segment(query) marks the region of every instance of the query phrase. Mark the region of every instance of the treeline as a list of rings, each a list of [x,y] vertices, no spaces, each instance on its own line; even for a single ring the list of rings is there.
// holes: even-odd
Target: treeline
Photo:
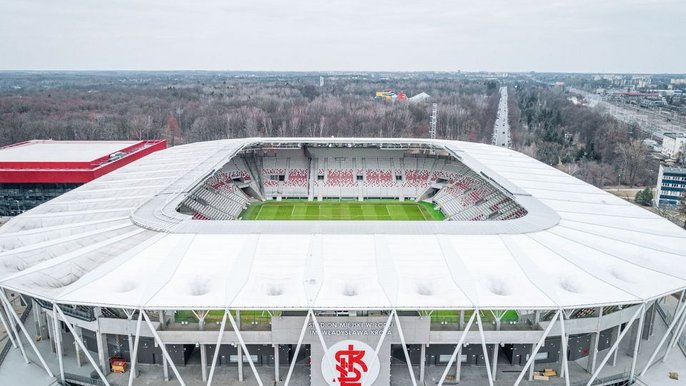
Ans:
[[[104,140],[167,138],[171,144],[230,138],[258,136],[297,136],[426,137],[429,131],[431,107],[428,103],[390,102],[374,99],[375,92],[383,89],[404,90],[409,96],[426,91],[440,105],[437,133],[442,138],[489,142],[497,104],[497,83],[493,81],[475,81],[451,78],[376,79],[367,77],[328,77],[323,87],[319,87],[319,77],[196,77],[191,74],[175,78],[165,77],[117,82],[108,76],[99,85],[90,74],[87,82],[50,80],[49,87],[39,87],[46,82],[37,75],[34,84],[18,90],[0,92],[0,146],[34,138]]]
[[[513,132],[513,142],[516,149],[526,153],[550,165],[558,167],[566,172],[597,186],[624,184],[631,185],[654,185],[657,167],[657,161],[651,158],[641,142],[642,138],[640,130],[590,108],[572,103],[564,90],[549,87],[532,82],[523,82],[516,85],[510,101],[510,121]]]

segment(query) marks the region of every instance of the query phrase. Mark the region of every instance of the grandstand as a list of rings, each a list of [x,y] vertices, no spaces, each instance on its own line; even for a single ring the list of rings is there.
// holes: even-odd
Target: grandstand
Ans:
[[[506,147],[454,141],[419,139],[304,138],[249,138],[195,143],[153,153],[19,215],[0,228],[0,322],[9,327],[8,357],[27,358],[15,361],[13,371],[42,369],[46,384],[66,383],[78,376],[106,385],[224,384],[342,386],[344,382],[362,385],[535,385],[547,378],[550,385],[587,385],[640,382],[653,385],[651,373],[664,380],[672,359],[683,358],[681,334],[686,328],[686,232],[665,219]],[[126,373],[111,373],[110,359],[127,362]],[[11,303],[31,306],[20,318]]]
[[[527,213],[506,190],[490,182],[468,167],[453,154],[445,150],[437,152],[424,146],[410,145],[403,149],[384,149],[377,145],[351,144],[285,143],[257,145],[244,149],[197,187],[179,207],[179,211],[199,220],[222,220],[237,219],[250,204],[273,200],[303,199],[320,201],[333,199],[360,201],[385,199],[433,203],[442,212],[447,220],[460,221],[495,221],[519,218]],[[221,181],[222,192],[217,192],[217,181]]]

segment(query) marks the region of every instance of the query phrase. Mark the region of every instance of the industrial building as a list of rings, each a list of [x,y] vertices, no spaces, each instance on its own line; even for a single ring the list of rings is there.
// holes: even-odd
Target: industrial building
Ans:
[[[672,167],[660,165],[658,176],[655,201],[658,207],[674,207],[678,205],[685,195],[686,189],[686,168],[678,167]]]
[[[12,216],[22,213],[77,187],[141,158],[150,153],[166,148],[166,140],[126,141],[69,141],[33,140],[15,144],[0,148],[0,216]]]

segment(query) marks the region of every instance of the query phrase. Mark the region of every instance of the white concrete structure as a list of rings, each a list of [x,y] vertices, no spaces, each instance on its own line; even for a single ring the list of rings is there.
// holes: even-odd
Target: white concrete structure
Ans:
[[[662,153],[671,158],[674,159],[678,158],[679,156],[683,157],[686,152],[686,133],[674,132],[664,133],[662,137]]]
[[[401,344],[408,367],[412,368],[407,344],[478,343],[484,352],[506,341],[530,345],[533,354],[515,383],[520,382],[546,338],[553,335],[577,334],[583,331],[598,334],[602,325],[610,329],[628,322],[628,327],[612,339],[618,343],[633,324],[641,322],[654,301],[686,289],[686,232],[658,216],[506,147],[453,141],[410,139],[253,138],[197,143],[159,151],[14,218],[0,229],[0,287],[55,306],[47,317],[64,322],[76,341],[81,342],[75,327],[94,330],[99,343],[101,333],[151,336],[164,353],[165,365],[181,378],[165,346],[192,343],[198,346],[234,342],[259,381],[248,346],[277,335],[244,334],[229,310],[264,310],[268,312],[301,312],[293,334],[291,343],[301,345],[310,320],[325,353],[332,335],[322,334],[318,320],[343,311],[358,316],[380,311],[389,320],[383,328],[395,335],[383,345]],[[393,221],[257,221],[219,220],[203,221],[176,210],[220,171],[230,174],[238,154],[270,148],[297,148],[307,143],[315,152],[360,150],[393,151],[399,150],[436,152],[467,168],[460,172],[487,182],[492,190],[524,210],[517,217],[429,222]],[[402,311],[427,315],[436,310],[473,312],[466,330],[474,323],[480,335],[458,331],[429,331],[429,321],[411,320]],[[492,312],[499,325],[505,310],[536,313],[530,331],[486,332],[481,313]],[[201,321],[199,331],[165,331],[168,310],[193,310]],[[574,322],[573,312],[614,306],[618,311],[605,317],[601,310],[597,323]],[[207,310],[225,310],[220,331],[201,331]],[[96,314],[98,322],[79,323],[70,316],[81,306]],[[121,321],[97,316],[109,308],[127,310],[127,320]],[[686,318],[681,306],[667,332],[679,331]],[[108,356],[104,347],[98,347],[100,368]],[[233,182],[239,186],[258,176],[254,173]],[[428,185],[441,192],[445,182],[435,181]],[[489,383],[496,376],[486,359]],[[591,371],[596,377],[609,356]],[[537,317],[543,313],[549,316],[548,325]],[[231,337],[222,340],[228,323]],[[304,323],[298,340],[298,323]]]

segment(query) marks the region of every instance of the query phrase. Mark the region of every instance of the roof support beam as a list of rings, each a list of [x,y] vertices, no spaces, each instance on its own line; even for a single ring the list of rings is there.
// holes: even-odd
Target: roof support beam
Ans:
[[[211,386],[214,373],[216,367],[217,359],[219,354],[221,343],[225,330],[226,323],[228,310],[224,310],[224,314],[221,321],[220,330],[218,334],[217,340],[211,366],[210,371],[207,382],[207,386]]]
[[[378,355],[384,340],[387,334],[395,314],[395,310],[392,310],[390,313],[386,323],[383,330],[382,334],[375,348],[375,355],[372,360],[368,367],[370,369],[375,365],[378,359]],[[362,381],[362,385],[365,385],[366,379],[368,375],[368,372],[363,375]]]
[[[260,386],[264,386],[253,362],[250,354],[237,326],[235,319],[230,312],[226,312],[226,313],[233,328],[245,353],[246,353],[249,364],[259,385]],[[241,358],[238,359],[241,360]]]
[[[562,368],[563,376],[565,380],[565,385],[570,386],[570,376],[568,362],[568,337],[566,333],[565,326],[565,321],[564,323],[565,315],[564,310],[561,311],[559,318],[561,333],[561,340],[563,364]]]
[[[531,354],[524,367],[520,373],[514,385],[514,386],[518,386],[523,379],[524,375],[529,367],[533,365],[536,356],[539,350],[543,344],[546,338],[550,332],[556,321],[560,316],[561,312],[559,309],[555,315],[554,315],[546,329],[544,330],[543,334],[534,348]]]
[[[61,329],[59,325],[59,321],[57,315],[57,304],[53,302],[53,328],[54,334],[53,338],[55,341],[56,349],[56,353],[58,358],[58,362],[60,375],[60,379],[62,384],[66,384],[65,379],[63,359],[62,338],[61,333]]]
[[[325,341],[319,324],[314,311],[312,311],[311,316],[317,334],[323,349],[325,357],[331,369],[332,373],[336,373],[335,372],[336,367],[332,361],[330,356],[328,354],[328,348]]]
[[[586,386],[591,386],[605,365],[613,354],[618,348],[619,344],[623,338],[628,332],[636,319],[645,309],[645,304],[642,304],[636,311],[631,318],[627,324],[626,328],[620,333],[613,345],[604,358],[587,383]]]
[[[42,355],[37,348],[32,338],[28,333],[25,328],[21,320],[12,307],[5,293],[5,291],[0,289],[0,296],[5,305],[7,312],[12,316],[7,316],[15,319],[23,333],[25,337],[28,341],[33,350],[39,359],[43,367],[51,378],[54,376],[44,359]],[[17,338],[19,346],[24,354],[23,347],[21,343],[21,340],[16,330],[15,324],[10,320],[9,323]]]
[[[470,328],[476,317],[476,313],[473,313],[469,319],[465,328],[461,335],[446,367],[441,377],[437,386],[442,386],[449,372],[451,367],[455,361],[458,353],[466,338],[468,332],[469,332]]]
[[[71,324],[67,319],[60,307],[54,302],[54,308],[60,316],[72,335],[79,346],[83,351],[89,361],[94,368],[100,378],[106,386],[111,386],[100,368],[89,352],[82,340],[76,332]],[[60,355],[59,351],[57,355]]]
[[[681,318],[681,316],[686,308],[686,303],[682,303],[679,307],[672,321],[668,327],[667,331],[665,333],[657,346],[654,350],[644,368],[640,374],[641,377],[644,376],[648,369],[649,369],[655,358],[673,329],[677,323]]]
[[[490,363],[487,352],[487,347],[483,330],[483,326],[482,321],[480,316],[480,312],[477,308],[475,311],[477,320],[477,325],[481,339],[481,344],[485,362],[487,374],[490,386],[493,386],[494,377],[492,372]]]
[[[3,308],[9,320],[10,329],[6,329],[7,333],[10,337],[15,336],[19,347],[26,364],[30,363],[25,351],[21,338],[17,331],[13,316],[11,316],[14,312],[11,304],[8,304],[1,308]]]
[[[17,348],[17,343],[16,343],[14,335],[11,333],[10,328],[6,321],[2,311],[0,311],[0,321],[1,321],[5,331],[6,331],[14,348]],[[0,304],[0,308],[5,308],[1,306]]]
[[[131,366],[129,378],[128,382],[128,386],[133,386],[133,380],[136,376],[136,366],[138,350],[140,337],[140,331],[142,323],[142,309],[138,316],[136,328],[135,337],[133,348],[130,349],[131,359]]]
[[[637,330],[635,342],[633,352],[632,362],[630,372],[630,384],[634,383],[636,376],[636,366],[639,350],[640,342],[641,340],[645,317],[647,309],[647,305],[643,303],[643,310],[641,313]],[[656,303],[653,304],[657,305]]]
[[[293,357],[292,361],[290,365],[284,385],[284,386],[288,386],[293,372],[299,351],[303,341],[305,335],[312,310],[309,310],[305,318],[299,337]]]
[[[417,383],[409,354],[399,318],[394,308],[393,313],[394,317],[401,342],[408,369],[412,382],[413,386],[417,386]]]
[[[683,332],[684,328],[686,325],[686,314],[685,312],[682,316],[681,321],[678,328],[675,331],[675,332],[672,337],[670,342],[667,347],[667,349],[662,359],[663,364],[666,361],[671,350],[673,348],[678,344],[679,338]]]
[[[153,335],[153,336],[160,348],[164,357],[170,366],[181,386],[186,386],[185,383],[179,373],[177,368],[169,354],[164,343],[161,339],[145,310],[141,310],[141,313]]]

